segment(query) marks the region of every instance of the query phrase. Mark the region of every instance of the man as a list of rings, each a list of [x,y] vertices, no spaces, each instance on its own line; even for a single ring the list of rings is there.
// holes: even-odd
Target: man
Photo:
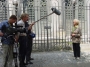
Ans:
[[[25,32],[24,33],[20,33],[19,40],[20,47],[19,48],[20,62],[20,67],[25,67],[25,63],[24,63],[27,50],[26,51],[27,47],[27,34],[31,29],[34,24],[33,22],[31,25],[25,26],[25,24],[29,19],[29,18],[28,14],[24,13],[21,15],[21,19],[17,24],[18,26],[22,26],[21,30],[22,29],[25,29]],[[29,63],[32,64],[32,62]]]
[[[2,56],[1,54],[2,58],[1,57],[2,61],[1,63],[2,63],[0,67],[12,67],[13,57],[13,50],[14,38],[13,33],[9,34],[7,34],[9,26],[11,28],[9,29],[10,31],[12,27],[13,29],[12,25],[13,27],[13,22],[14,24],[17,20],[17,17],[15,15],[11,15],[9,19],[9,20],[4,21],[0,23],[0,36],[3,38],[1,39],[2,45]]]
[[[29,32],[28,30],[27,37],[27,45],[26,58],[26,62],[27,64],[30,63],[30,60],[34,60],[35,59],[31,58],[32,47],[33,43],[33,37],[35,37],[35,35],[34,34],[30,35],[32,33],[31,29]],[[28,22],[26,22],[25,25],[26,27],[29,26]],[[33,36],[32,37],[32,35],[33,35]]]

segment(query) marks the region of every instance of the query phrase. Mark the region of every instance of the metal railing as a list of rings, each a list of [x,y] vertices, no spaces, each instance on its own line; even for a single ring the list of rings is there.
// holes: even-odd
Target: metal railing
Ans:
[[[58,6],[58,10],[60,10],[62,14],[59,16],[58,16],[54,14],[50,16],[46,17],[48,18],[43,19],[35,24],[33,28],[33,32],[37,35],[36,36],[33,40],[33,50],[36,51],[45,51],[49,50],[47,51],[54,50],[62,50],[67,49],[67,50],[71,49],[72,45],[72,43],[70,37],[70,33],[72,29],[72,27],[73,19],[77,18],[78,19],[81,21],[80,24],[82,31],[82,38],[81,43],[86,43],[88,42],[89,44],[90,40],[90,30],[89,32],[90,26],[89,27],[90,23],[89,25],[90,19],[89,21],[90,10],[89,12],[90,7],[88,6],[83,6],[82,8],[78,8],[80,7],[78,6],[77,5],[75,9],[67,8],[69,9],[62,9],[62,7],[60,6]],[[41,9],[41,6],[35,6],[33,7],[32,8],[32,9],[28,7],[26,8],[28,9],[24,9],[26,10],[24,11],[30,15],[30,18],[29,23],[33,22],[41,18],[43,16],[40,14],[44,14],[42,15],[44,16],[50,13],[51,12],[51,8],[49,5],[47,8],[47,12],[44,12],[44,9]],[[7,7],[1,7],[6,9],[8,10],[5,10],[4,14],[3,12],[4,10],[0,8],[0,21],[1,21],[5,20],[3,18],[5,15],[5,19],[9,19],[8,18],[9,13],[13,14],[16,13],[12,11],[15,10],[15,7],[11,7],[5,6]],[[74,17],[76,18],[73,18],[73,16],[74,14],[75,15]],[[23,12],[23,10],[20,11]],[[75,14],[73,12],[74,10]],[[30,9],[30,13],[29,11]]]

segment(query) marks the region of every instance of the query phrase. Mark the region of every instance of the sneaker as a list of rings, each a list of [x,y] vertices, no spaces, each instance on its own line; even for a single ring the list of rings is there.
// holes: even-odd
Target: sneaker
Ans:
[[[77,57],[78,61],[80,58],[81,57]]]
[[[73,60],[76,60],[77,58],[78,57],[74,57]]]

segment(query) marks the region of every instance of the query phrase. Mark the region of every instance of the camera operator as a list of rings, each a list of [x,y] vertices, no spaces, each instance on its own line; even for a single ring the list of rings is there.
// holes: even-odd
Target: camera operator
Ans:
[[[2,58],[0,59],[3,59],[1,63],[2,63],[0,67],[14,67],[12,66],[13,58],[13,48],[14,40],[16,40],[12,33],[7,35],[8,30],[6,30],[10,27],[13,28],[13,22],[14,24],[17,20],[17,17],[15,15],[11,15],[9,19],[9,20],[4,21],[0,23],[0,36],[3,38],[1,39],[2,45],[2,56],[1,54]],[[9,30],[11,30],[10,28]]]
[[[25,26],[25,22],[26,24],[29,19],[29,15],[25,13],[23,13],[20,18],[21,18],[20,22],[19,20],[17,24],[19,26],[24,26],[21,28],[26,30],[26,32],[24,33],[20,33],[19,36],[20,34],[19,39],[19,45],[20,43],[19,52],[19,57],[20,63],[20,67],[25,67],[25,61],[24,63],[25,59],[25,58],[27,50],[27,34],[31,29],[34,24],[33,22],[31,25]],[[32,62],[29,63],[32,64]]]

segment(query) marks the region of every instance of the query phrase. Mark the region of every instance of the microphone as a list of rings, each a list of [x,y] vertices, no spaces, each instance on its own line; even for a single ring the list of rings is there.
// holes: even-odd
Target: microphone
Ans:
[[[53,12],[54,13],[58,15],[62,14],[61,13],[60,11],[55,8],[51,8],[51,9]]]

